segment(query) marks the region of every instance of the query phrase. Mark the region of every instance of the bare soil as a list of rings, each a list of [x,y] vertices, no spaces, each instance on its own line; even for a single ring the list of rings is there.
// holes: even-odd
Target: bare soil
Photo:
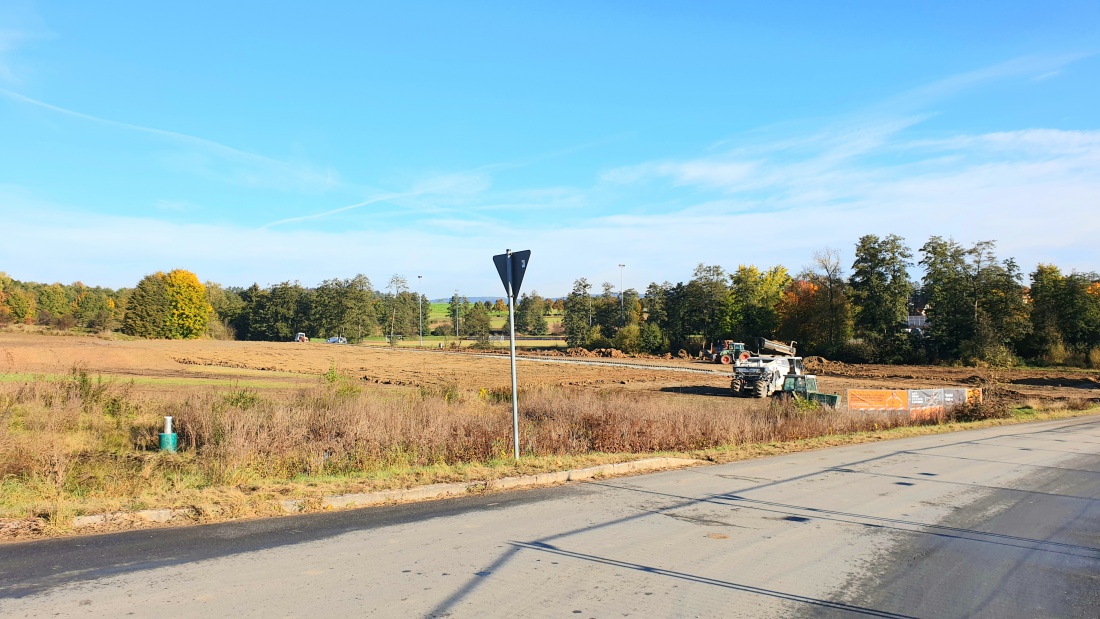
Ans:
[[[177,389],[211,380],[246,381],[252,385],[285,388],[312,382],[331,368],[367,382],[398,387],[455,387],[461,389],[501,389],[509,384],[507,355],[466,351],[416,350],[317,343],[150,340],[132,340],[10,332],[0,334],[0,374],[27,373],[67,373],[75,364],[108,376],[163,379]],[[810,357],[806,364],[819,378],[823,390],[841,393],[854,388],[933,388],[951,386],[999,386],[1005,394],[1022,399],[1056,400],[1071,399],[1100,399],[1100,372],[1071,369],[1001,369],[936,366],[847,365]],[[653,357],[639,358],[571,357],[558,352],[545,355],[525,352],[518,368],[521,386],[569,386],[654,391],[704,397],[725,396],[731,367],[697,360]]]

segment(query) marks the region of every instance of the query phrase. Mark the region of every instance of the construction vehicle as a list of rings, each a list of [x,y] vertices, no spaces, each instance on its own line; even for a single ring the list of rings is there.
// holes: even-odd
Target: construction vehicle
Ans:
[[[807,400],[829,408],[835,408],[839,401],[839,395],[819,392],[816,375],[795,375],[789,374],[783,379],[782,392],[783,397]]]
[[[309,339],[305,333],[299,332],[295,337],[293,341],[297,343],[308,343]]]
[[[758,398],[764,398],[782,390],[785,378],[790,375],[799,376],[806,374],[801,358],[790,356],[771,356],[760,355],[749,357],[735,364],[731,385],[731,390],[735,396],[750,396]]]
[[[700,352],[700,356],[713,362],[728,365],[735,363],[751,356],[744,343],[738,342],[731,340],[725,340],[713,343],[711,347]]]
[[[791,341],[788,345],[781,342],[769,340],[765,338],[755,338],[755,343],[758,356],[767,353],[780,356],[792,357],[796,355],[797,345],[797,341]]]

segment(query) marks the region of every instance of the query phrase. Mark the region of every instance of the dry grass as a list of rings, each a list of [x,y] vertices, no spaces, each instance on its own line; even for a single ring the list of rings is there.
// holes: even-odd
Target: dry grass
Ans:
[[[1006,417],[1009,407],[1000,404],[967,410],[943,418],[915,421],[901,416],[822,411],[781,401],[748,401],[729,398],[678,398],[660,394],[542,387],[521,393],[521,445],[525,458],[518,464],[511,460],[511,415],[506,393],[491,391],[465,392],[454,386],[415,390],[365,388],[331,370],[312,387],[291,392],[270,393],[238,388],[194,390],[190,395],[157,396],[134,390],[131,383],[105,381],[77,368],[67,377],[0,383],[0,518],[42,518],[60,533],[74,514],[159,507],[189,507],[202,519],[272,514],[273,499],[451,481],[463,481],[621,461],[656,453],[683,454],[722,462],[800,444],[810,449],[825,437],[875,436],[894,428],[917,428],[962,420]],[[163,415],[173,415],[180,437],[180,453],[167,455],[156,450]]]

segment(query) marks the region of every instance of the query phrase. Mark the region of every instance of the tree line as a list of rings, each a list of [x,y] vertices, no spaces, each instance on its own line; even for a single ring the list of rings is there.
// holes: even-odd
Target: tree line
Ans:
[[[687,282],[650,283],[643,294],[633,289],[618,291],[608,282],[597,293],[585,278],[577,279],[565,299],[547,299],[534,292],[522,294],[516,306],[516,332],[534,335],[550,334],[547,316],[561,312],[561,333],[569,345],[656,354],[694,352],[711,343],[726,340],[750,342],[757,337],[798,341],[800,353],[854,362],[903,363],[952,362],[1010,364],[1022,359],[1056,364],[1071,363],[1100,367],[1100,275],[1094,272],[1062,272],[1056,265],[1040,264],[1027,280],[1014,259],[998,257],[994,241],[966,245],[934,235],[914,253],[902,237],[867,235],[858,240],[850,266],[832,248],[815,252],[809,265],[793,275],[782,265],[763,268],[743,264],[731,272],[717,265],[699,264]],[[288,341],[301,331],[311,337],[342,336],[353,342],[372,336],[413,337],[420,333],[422,313],[425,334],[489,339],[491,315],[505,312],[504,300],[472,302],[456,293],[449,301],[445,320],[430,321],[428,298],[410,290],[406,279],[396,274],[379,290],[366,275],[329,279],[312,288],[293,282],[242,288],[201,281],[188,270],[149,274],[131,288],[119,289],[16,281],[0,271],[0,323],[36,323],[61,329],[118,330],[137,337],[164,338],[204,337]],[[910,326],[909,316],[922,316],[927,324]]]
[[[983,241],[968,246],[934,235],[915,254],[901,237],[865,235],[856,243],[854,262],[845,266],[838,251],[829,248],[815,253],[809,266],[792,275],[783,265],[764,268],[743,264],[731,273],[718,265],[698,265],[688,282],[649,284],[643,296],[633,289],[616,294],[610,282],[596,295],[587,279],[577,279],[565,302],[564,330],[568,346],[615,347],[627,352],[659,354],[683,350],[692,353],[714,342],[729,340],[748,342],[757,337],[798,341],[800,353],[853,362],[902,363],[964,362],[1004,365],[1024,359],[1052,363],[1077,363],[1100,367],[1100,275],[1094,272],[1065,274],[1055,265],[1039,265],[1027,283],[1015,259],[997,257],[995,242]],[[927,324],[911,327],[910,315],[922,316]],[[912,268],[919,266],[923,274],[919,279],[910,276]]]
[[[148,338],[181,339],[201,337],[270,341],[290,341],[300,332],[316,338],[344,337],[353,342],[377,335],[409,338],[419,335],[422,326],[426,335],[470,337],[488,341],[491,315],[506,313],[505,300],[473,302],[456,294],[450,301],[445,321],[430,320],[430,300],[410,290],[406,278],[394,274],[383,289],[377,291],[368,277],[360,274],[348,279],[331,278],[312,288],[288,281],[261,288],[257,283],[247,288],[228,287],[212,282],[201,283],[194,273],[181,269],[147,275],[133,287],[116,290],[88,287],[79,282],[68,285],[19,282],[0,272],[0,325],[12,323],[38,324],[61,329],[83,328],[92,331],[120,331],[128,335]],[[518,332],[542,336],[549,332],[545,316],[561,308],[561,304],[533,293],[522,295],[515,310]]]

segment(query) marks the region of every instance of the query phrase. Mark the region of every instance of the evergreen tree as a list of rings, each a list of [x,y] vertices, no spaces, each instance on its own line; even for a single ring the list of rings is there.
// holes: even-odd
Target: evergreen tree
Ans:
[[[574,281],[573,289],[566,298],[564,304],[564,313],[562,323],[568,347],[575,347],[584,346],[588,341],[592,323],[592,299],[590,295],[591,286],[584,277]]]
[[[125,334],[138,337],[151,338],[166,338],[166,326],[170,310],[165,277],[162,271],[146,276],[135,286],[128,299],[122,329]]]
[[[905,323],[908,313],[908,302],[913,290],[907,268],[911,265],[912,253],[901,237],[890,235],[882,239],[875,235],[865,235],[859,239],[855,252],[855,260],[852,266],[853,271],[849,281],[849,295],[853,303],[855,328],[860,335],[882,338],[897,330],[898,326]]]

